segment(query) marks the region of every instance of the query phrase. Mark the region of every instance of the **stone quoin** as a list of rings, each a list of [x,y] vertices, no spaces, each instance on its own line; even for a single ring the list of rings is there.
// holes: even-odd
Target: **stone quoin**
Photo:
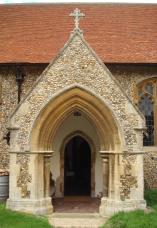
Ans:
[[[146,205],[144,198],[144,188],[157,188],[157,178],[156,167],[157,163],[156,146],[157,126],[156,115],[157,67],[153,60],[143,63],[135,57],[134,62],[130,56],[130,61],[109,61],[105,65],[105,59],[99,58],[97,54],[88,40],[95,42],[100,35],[103,43],[103,37],[97,32],[96,23],[95,28],[90,25],[95,21],[94,17],[99,14],[99,7],[107,13],[100,15],[100,22],[110,16],[111,28],[115,26],[115,16],[122,9],[130,12],[130,17],[138,17],[138,12],[143,11],[145,6],[135,5],[131,6],[121,5],[115,5],[116,11],[112,4],[84,5],[80,4],[74,5],[49,5],[10,6],[3,6],[4,17],[7,13],[8,8],[14,8],[18,18],[27,17],[30,11],[43,7],[41,13],[41,23],[45,23],[50,16],[55,20],[55,15],[60,18],[62,12],[61,27],[51,28],[54,33],[49,36],[53,37],[56,30],[67,34],[66,27],[69,19],[72,27],[72,16],[75,20],[68,39],[58,53],[49,64],[41,58],[33,62],[25,61],[29,54],[25,56],[24,63],[22,58],[11,63],[8,55],[6,62],[0,59],[0,102],[1,110],[0,123],[1,127],[0,158],[0,169],[9,171],[9,197],[7,201],[7,208],[41,215],[54,213],[55,209],[51,197],[55,198],[74,197],[82,196],[102,199],[98,209],[101,217],[109,216],[119,211],[126,211],[138,209],[145,209]],[[106,31],[106,36],[120,36],[114,30]],[[38,33],[39,25],[36,23],[36,34],[42,41],[42,30]],[[157,8],[152,6],[149,13],[153,14]],[[88,20],[88,11],[90,20],[89,25],[84,21]],[[139,25],[129,24],[130,29]],[[112,59],[117,58],[111,50]],[[155,25],[150,16],[150,25]],[[131,23],[127,15],[122,16]],[[57,39],[63,39],[59,32]],[[139,33],[144,30],[139,26]],[[27,48],[21,45],[21,50]],[[45,31],[43,27],[43,33],[46,38]],[[86,40],[86,33],[90,38]],[[113,19],[111,12],[115,13]],[[28,37],[29,27],[26,31]],[[15,51],[15,46],[10,48]],[[34,58],[30,53],[30,59]],[[52,9],[53,14],[49,15]],[[68,14],[63,13],[68,10]]]

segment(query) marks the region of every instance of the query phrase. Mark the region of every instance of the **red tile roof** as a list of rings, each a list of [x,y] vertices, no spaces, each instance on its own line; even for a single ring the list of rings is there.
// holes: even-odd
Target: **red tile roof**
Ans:
[[[81,22],[81,29],[83,29],[85,38],[101,59],[106,63],[157,63],[157,5],[144,5],[112,4],[37,4],[31,5],[0,5],[0,63],[19,62],[42,63],[47,63],[56,56],[58,52],[64,45],[67,42],[70,32],[73,28],[73,19],[68,15],[77,7],[87,15]]]

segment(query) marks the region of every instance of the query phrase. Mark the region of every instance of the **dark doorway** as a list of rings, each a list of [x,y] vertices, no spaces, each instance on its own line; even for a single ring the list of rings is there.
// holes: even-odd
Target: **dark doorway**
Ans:
[[[64,195],[67,196],[75,196],[81,195],[81,196],[85,195],[90,196],[91,190],[91,152],[90,147],[87,141],[80,136],[75,136],[68,142],[65,148],[64,155]]]

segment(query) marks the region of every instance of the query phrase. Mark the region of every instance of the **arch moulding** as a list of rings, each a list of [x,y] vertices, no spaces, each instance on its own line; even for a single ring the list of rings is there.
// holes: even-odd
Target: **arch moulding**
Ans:
[[[45,179],[49,181],[49,164],[48,157],[53,150],[53,141],[57,131],[65,119],[75,111],[79,111],[84,114],[94,126],[99,139],[101,154],[108,152],[106,160],[110,160],[104,164],[109,164],[109,169],[103,169],[110,171],[104,175],[109,176],[108,196],[102,199],[100,210],[100,215],[112,214],[116,211],[123,210],[128,210],[145,207],[145,201],[143,201],[143,181],[142,132],[144,125],[144,121],[140,113],[127,96],[125,92],[111,73],[85,41],[82,34],[78,30],[74,31],[69,40],[59,54],[48,66],[22,102],[18,106],[11,118],[10,123],[11,136],[10,155],[10,189],[9,198],[7,202],[8,207],[12,209],[42,214],[52,211],[51,199],[47,194]]]
[[[78,86],[74,86],[66,90],[65,89],[51,99],[47,105],[42,109],[33,125],[32,130],[30,135],[30,139],[31,151],[49,151],[53,150],[53,140],[58,129],[67,117],[76,111],[81,111],[92,123],[94,125],[100,141],[100,150],[122,150],[122,145],[124,148],[124,141],[121,128],[113,114],[106,104],[94,94],[90,93],[83,88]]]
[[[65,137],[61,145],[60,152],[60,175],[61,191],[63,196],[64,194],[64,158],[65,148],[67,144],[72,138],[76,136],[80,136],[87,141],[88,144],[90,148],[91,156],[91,196],[95,196],[95,166],[96,152],[96,148],[93,141],[87,134],[82,131],[75,131]]]

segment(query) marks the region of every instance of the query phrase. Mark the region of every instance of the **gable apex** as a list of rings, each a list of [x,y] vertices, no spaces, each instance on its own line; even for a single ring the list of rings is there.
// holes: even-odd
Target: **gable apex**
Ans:
[[[55,59],[53,59],[35,83],[32,88],[23,100],[19,104],[14,112],[11,117],[15,116],[14,115],[22,104],[23,103],[32,96],[33,92],[39,94],[41,90],[38,89],[40,83],[43,85],[47,83],[47,81],[52,85],[57,83],[57,87],[60,89],[65,88],[71,85],[77,84],[82,85],[92,90],[96,83],[100,85],[97,89],[97,93],[104,93],[102,88],[101,88],[103,84],[111,89],[111,85],[113,86],[113,90],[116,90],[116,93],[120,94],[119,99],[127,100],[130,104],[141,117],[143,119],[144,119],[137,107],[134,105],[121,86],[109,70],[97,55],[84,38],[82,31],[79,29],[75,29],[71,33],[69,39],[62,49],[59,52]],[[110,104],[110,98],[108,93],[106,96]],[[49,91],[51,95],[57,91]],[[42,96],[42,94],[39,95]],[[52,96],[48,95],[46,96]]]
[[[59,51],[56,57],[50,63],[43,73],[46,73],[57,60],[58,59],[64,54],[66,50],[70,45],[71,44],[79,41],[79,40],[81,41],[80,44],[82,43],[87,49],[92,56],[93,56],[95,60],[103,69],[109,77],[111,77],[113,81],[114,81],[121,91],[127,98],[130,104],[131,104],[141,117],[144,121],[144,116],[142,114],[136,106],[132,101],[120,84],[112,74],[105,64],[102,61],[90,45],[86,40],[84,37],[84,34],[82,30],[78,29],[74,29],[71,33],[69,39],[65,44],[63,48]],[[67,58],[69,57],[67,56],[66,56]],[[96,79],[99,80],[99,78]],[[81,44],[80,47],[81,49]]]

